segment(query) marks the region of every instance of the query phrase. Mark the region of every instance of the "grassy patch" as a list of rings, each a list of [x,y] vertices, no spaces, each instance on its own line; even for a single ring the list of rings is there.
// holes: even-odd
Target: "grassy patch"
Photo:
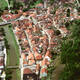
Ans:
[[[19,73],[21,73],[19,69],[16,70],[16,74],[18,78],[18,80],[22,79],[21,78],[21,74]]]
[[[6,9],[4,8],[8,7],[8,5],[6,1],[4,0],[0,0],[0,8],[2,9]]]
[[[7,66],[14,66],[19,65],[19,54],[20,56],[19,52],[19,48],[16,41],[14,34],[12,30],[12,27],[9,27],[9,25],[5,25],[5,26],[0,26],[1,29],[3,27],[5,32],[5,35],[7,36],[5,36],[7,40],[9,45],[9,49],[7,49]],[[18,69],[12,69],[12,73],[11,76],[12,76],[11,80],[20,80],[20,70]]]
[[[17,60],[17,64],[15,65],[19,65],[19,58],[20,54],[19,51],[19,47],[17,43],[13,32],[12,27],[9,27],[9,30],[11,34],[14,41],[16,50]]]
[[[8,54],[10,54],[8,50],[7,51],[7,65],[9,65],[9,64],[10,58],[9,60],[10,55]]]
[[[3,21],[1,17],[0,18],[0,22],[2,22]]]

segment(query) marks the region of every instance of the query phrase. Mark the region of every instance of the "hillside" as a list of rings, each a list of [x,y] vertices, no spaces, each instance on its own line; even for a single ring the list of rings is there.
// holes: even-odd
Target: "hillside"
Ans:
[[[6,1],[4,0],[0,0],[0,9],[4,9],[8,6]]]

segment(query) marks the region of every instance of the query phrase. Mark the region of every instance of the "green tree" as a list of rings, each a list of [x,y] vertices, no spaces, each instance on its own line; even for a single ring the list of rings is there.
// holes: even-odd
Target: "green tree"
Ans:
[[[12,70],[10,69],[5,68],[6,78],[6,80],[11,80],[12,76]]]
[[[70,9],[67,9],[67,17],[70,17]]]
[[[66,65],[64,71],[61,76],[60,80],[76,80],[76,79],[80,74],[80,39],[79,34],[80,36],[80,29],[79,31],[80,27],[80,20],[76,20],[72,22],[74,23],[70,26],[72,26],[71,32],[72,32],[70,37],[66,40],[65,39],[62,43],[61,50],[61,59],[62,63],[64,63]]]

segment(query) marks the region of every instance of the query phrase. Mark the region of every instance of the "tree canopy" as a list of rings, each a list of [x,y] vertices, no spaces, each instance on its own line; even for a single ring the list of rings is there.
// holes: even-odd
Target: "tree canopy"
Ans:
[[[72,22],[74,23],[70,26],[72,27],[71,30],[71,35],[68,39],[63,41],[62,43],[61,52],[61,58],[62,64],[63,62],[66,66],[65,67],[65,72],[63,72],[64,74],[65,75],[61,77],[61,80],[71,80],[71,78],[74,78],[72,80],[75,80],[78,75],[79,77],[80,73],[80,35],[79,37],[80,33],[80,20],[76,20]]]

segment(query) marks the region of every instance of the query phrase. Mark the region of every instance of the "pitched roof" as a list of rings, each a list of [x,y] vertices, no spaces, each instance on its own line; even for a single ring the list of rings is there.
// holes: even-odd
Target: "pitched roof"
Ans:
[[[30,59],[28,64],[31,65],[35,64],[35,60],[31,59],[31,61]]]
[[[52,57],[50,50],[47,50],[46,55],[45,53],[45,57],[48,56],[48,57]]]
[[[39,54],[34,58],[37,60],[42,60],[42,56],[43,55]]]
[[[26,59],[26,56],[23,52],[22,54],[22,58],[25,59]]]
[[[30,52],[28,56],[28,60],[34,60],[34,56],[33,53]]]
[[[25,68],[23,72],[23,74],[32,74],[33,73],[31,69],[27,68]]]

